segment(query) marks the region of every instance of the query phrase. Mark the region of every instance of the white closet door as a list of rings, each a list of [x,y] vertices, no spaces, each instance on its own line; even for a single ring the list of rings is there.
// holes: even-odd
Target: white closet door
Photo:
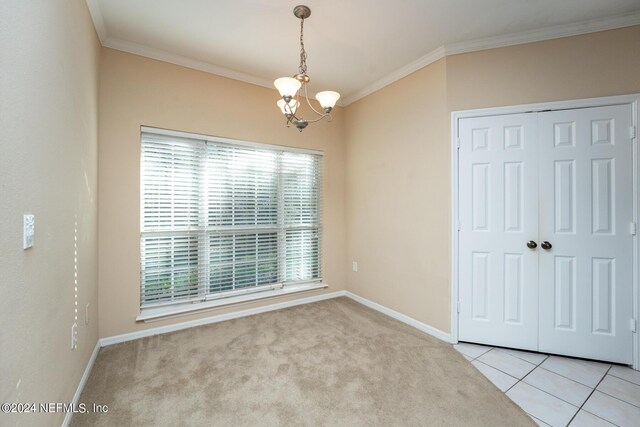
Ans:
[[[459,237],[459,293],[460,297],[459,340],[536,350],[538,342],[538,249],[527,248],[527,241],[537,241],[538,204],[537,119],[535,114],[519,114],[459,120],[460,147],[459,154],[459,207],[461,226]]]
[[[632,315],[632,239],[630,224],[633,218],[632,197],[632,144],[630,132],[632,114],[630,105],[614,106],[539,113],[540,216],[539,247],[538,251],[540,267],[540,314],[539,351],[624,363],[632,363],[632,338],[630,326]],[[541,248],[544,240],[553,246],[549,249]]]

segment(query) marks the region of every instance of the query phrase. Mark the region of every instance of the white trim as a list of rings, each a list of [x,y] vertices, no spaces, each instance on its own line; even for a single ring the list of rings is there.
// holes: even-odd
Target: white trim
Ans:
[[[97,340],[96,344],[82,376],[79,383],[75,393],[72,401],[72,405],[74,408],[78,406],[80,396],[82,392],[90,374],[101,346],[101,340]],[[62,424],[62,427],[65,427],[69,426],[73,415],[73,411],[66,413],[65,417]]]
[[[317,155],[323,156],[324,152],[319,150],[306,149],[273,144],[268,144],[241,140],[217,136],[181,131],[159,128],[143,125],[139,127],[141,132],[160,135],[202,140],[204,142],[213,142],[250,147],[260,149],[285,150],[289,152],[293,152]]]
[[[309,283],[305,284],[291,285],[283,288],[266,290],[229,297],[211,300],[199,303],[187,303],[176,305],[171,305],[154,308],[143,309],[140,315],[136,317],[136,321],[150,322],[164,319],[168,317],[191,314],[206,310],[255,301],[259,301],[263,299],[284,296],[303,292],[328,288],[328,285],[324,283]]]
[[[640,94],[631,94],[627,95],[622,95],[592,98],[545,102],[539,103],[494,107],[478,109],[455,111],[451,113],[452,120],[455,119],[481,117],[497,115],[516,114],[520,114],[530,112],[538,112],[546,110],[558,110],[595,107],[615,105],[630,104],[640,99]],[[451,140],[454,145],[456,140]]]
[[[451,147],[451,197],[452,203],[450,227],[451,233],[451,291],[451,309],[450,313],[451,319],[451,333],[452,343],[457,343],[459,334],[458,331],[458,321],[459,317],[458,308],[458,278],[459,262],[458,257],[459,229],[458,188],[459,174],[458,141],[459,137],[458,128],[458,120],[457,116],[453,117],[456,112],[453,112],[451,122],[451,136],[452,140]]]
[[[85,0],[91,17],[94,24],[95,29],[101,44],[104,45],[107,39],[107,32],[106,27],[100,7],[99,0]]]
[[[410,74],[447,56],[484,50],[542,41],[603,31],[627,27],[640,24],[640,11],[626,14],[580,22],[566,25],[559,25],[533,30],[443,45],[433,50],[422,57],[394,71],[377,81],[344,98],[344,107],[403,78]]]
[[[448,343],[452,343],[452,339],[451,334],[445,332],[410,317],[394,310],[374,302],[348,291],[344,291],[346,296],[359,303],[406,324],[428,334]]]
[[[346,96],[343,101],[343,106],[346,106],[395,82],[429,65],[446,56],[445,47],[441,46],[412,62],[396,70],[382,78],[350,95]]]
[[[457,221],[459,208],[458,203],[458,159],[457,152],[458,124],[460,119],[465,118],[482,117],[496,115],[517,114],[547,110],[558,110],[595,107],[628,104],[632,105],[633,125],[637,129],[640,122],[640,111],[638,107],[640,102],[640,94],[625,95],[540,103],[480,109],[473,110],[455,111],[451,113],[452,193],[451,203],[452,253],[451,311],[452,315],[451,325],[452,333],[452,342],[457,342],[459,334],[457,306],[459,285],[458,280],[458,256]],[[640,257],[640,247],[639,236],[635,235],[633,239],[634,256],[633,277],[633,315],[636,320],[640,318],[640,279],[639,275]],[[634,181],[633,202],[634,208],[633,221],[639,222],[640,206],[640,198],[638,194],[640,187],[640,175],[638,171],[640,163],[640,151],[638,147],[638,135],[634,143],[634,156],[633,173]],[[633,368],[640,371],[640,333],[635,333],[633,338],[634,342],[633,355]]]
[[[200,319],[147,329],[139,331],[103,338],[100,341],[101,347],[161,334],[167,333],[190,328],[253,315],[282,309],[338,297],[345,296],[345,291],[336,291],[334,292],[272,304],[259,307],[212,316]]]
[[[633,368],[640,371],[640,335],[637,326],[640,315],[640,244],[639,236],[636,233],[633,237],[634,264],[633,273],[633,319],[635,319],[636,332],[634,333],[633,360]],[[640,218],[640,175],[639,171],[640,165],[640,155],[638,130],[640,123],[640,94],[637,94],[632,104],[633,126],[635,126],[635,138],[633,141],[633,172],[634,176],[633,185],[633,221],[637,224]]]
[[[102,347],[156,335],[163,334],[195,327],[253,315],[316,302],[345,296],[359,303],[402,322],[448,343],[452,342],[451,334],[442,331],[403,314],[345,290],[344,290],[278,303],[255,308],[188,321],[109,337],[100,339],[100,346]]]
[[[177,54],[167,52],[163,50],[150,47],[127,41],[109,37],[101,43],[105,47],[169,63],[209,73],[228,78],[260,86],[275,90],[272,80],[267,79],[213,64],[209,62],[193,59]],[[274,99],[274,104],[277,97],[277,95]]]
[[[479,39],[456,43],[446,44],[435,49],[418,59],[396,70],[379,80],[367,86],[352,94],[345,97],[344,102],[344,107],[403,78],[416,71],[433,63],[442,58],[453,55],[522,44],[562,38],[633,26],[640,24],[640,11],[621,15],[564,25],[560,25],[498,36]]]
[[[575,23],[552,26],[544,28],[467,41],[445,45],[446,56],[471,52],[529,43],[574,36],[626,27],[640,24],[640,12],[633,12],[625,14],[591,20]]]
[[[561,38],[627,27],[636,25],[640,25],[640,11],[630,13],[569,24],[559,25],[533,30],[443,45],[404,66],[399,68],[373,83],[351,94],[347,95],[337,104],[344,107],[403,78],[412,73],[446,56],[483,50]],[[108,36],[105,23],[101,13],[99,0],[86,0],[97,33],[102,45],[106,47],[166,62],[273,89],[273,85],[271,80],[216,65],[209,62],[193,59],[177,54]]]

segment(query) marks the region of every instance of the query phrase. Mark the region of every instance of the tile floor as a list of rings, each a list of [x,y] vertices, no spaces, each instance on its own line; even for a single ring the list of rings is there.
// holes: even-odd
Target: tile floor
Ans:
[[[564,357],[465,343],[461,343],[453,346],[494,384],[530,415],[533,420],[541,426],[563,427],[568,426],[640,426],[640,371],[635,371],[627,367]]]

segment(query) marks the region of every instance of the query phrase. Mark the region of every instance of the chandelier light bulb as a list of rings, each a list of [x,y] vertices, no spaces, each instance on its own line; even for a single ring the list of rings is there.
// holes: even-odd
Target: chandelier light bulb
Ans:
[[[283,77],[275,80],[274,85],[278,90],[282,97],[294,97],[301,86],[301,82],[294,78],[290,77]]]
[[[292,100],[287,104],[284,99],[281,99],[277,101],[278,108],[279,107],[280,108],[282,112],[285,116],[288,114],[295,114],[296,111],[298,106],[298,101],[294,100]]]
[[[337,101],[340,97],[340,93],[333,91],[323,91],[316,94],[316,98],[319,102],[322,107],[326,110],[331,110],[335,106]]]

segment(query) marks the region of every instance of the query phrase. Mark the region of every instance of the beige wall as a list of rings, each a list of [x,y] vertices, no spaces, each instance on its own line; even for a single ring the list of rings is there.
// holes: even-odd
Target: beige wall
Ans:
[[[497,106],[636,93],[640,92],[640,26],[516,46],[451,56],[447,58],[447,81],[449,111]]]
[[[447,213],[449,204],[448,165],[446,90],[446,71],[445,60],[441,60],[351,105],[346,108],[347,178],[347,259],[358,261],[358,272],[348,271],[348,290],[443,330],[448,330],[449,296],[449,218]]]
[[[142,57],[104,48],[101,53],[99,163],[99,265],[100,337],[106,337],[272,303],[329,292],[345,288],[344,268],[345,260],[344,187],[345,157],[342,139],[343,125],[341,108],[336,109],[333,122],[313,124],[302,133],[284,127],[283,118],[275,104],[278,97],[276,89],[269,89]],[[293,296],[271,299],[261,302],[210,310],[195,314],[149,323],[136,322],[135,318],[139,313],[140,212],[139,175],[141,125],[151,126],[265,143],[320,150],[324,151],[324,278],[330,287],[325,291],[306,292]]]
[[[0,402],[70,402],[97,341],[97,109],[99,45],[85,2],[81,0],[43,0],[39,1],[3,0],[0,12],[0,136],[2,151],[0,163]],[[60,425],[65,414],[0,415],[0,425]],[[25,252],[22,248],[22,216],[25,212],[35,214],[35,246]],[[75,305],[74,276],[76,264],[78,285],[78,349],[72,350],[70,344]],[[84,324],[84,306],[90,302],[90,324]],[[74,254],[77,236],[77,263]]]
[[[349,290],[444,331],[450,331],[450,199],[450,112],[456,110],[633,93],[640,93],[640,26],[554,40],[451,56],[437,62],[345,108],[345,130],[347,149],[347,243],[349,260],[359,260],[359,272],[347,274]]]

